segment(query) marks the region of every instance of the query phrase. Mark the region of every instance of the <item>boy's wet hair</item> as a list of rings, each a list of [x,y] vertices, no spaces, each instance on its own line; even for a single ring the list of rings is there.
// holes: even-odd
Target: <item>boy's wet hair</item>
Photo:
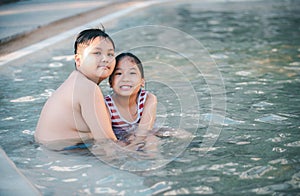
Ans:
[[[126,57],[129,57],[130,59],[131,60],[136,64],[141,74],[141,77],[144,78],[144,72],[142,63],[138,57],[133,54],[129,52],[127,52],[119,54],[116,58],[116,65],[113,72],[109,77],[109,84],[112,85],[112,78],[116,70],[117,66],[120,61]]]
[[[109,40],[112,44],[114,49],[115,49],[115,46],[113,41],[110,36],[106,33],[104,28],[102,25],[102,29],[98,28],[88,29],[84,30],[78,34],[76,40],[74,44],[74,54],[77,54],[78,50],[78,46],[81,44],[84,44],[89,45],[91,41],[98,37],[102,37]]]

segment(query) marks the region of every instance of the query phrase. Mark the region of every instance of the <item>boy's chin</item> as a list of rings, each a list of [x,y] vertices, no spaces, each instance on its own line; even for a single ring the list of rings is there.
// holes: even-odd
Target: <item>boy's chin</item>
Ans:
[[[105,79],[109,77],[111,75],[111,71],[107,70],[105,70],[100,73],[102,74],[99,74],[99,76],[101,79]]]

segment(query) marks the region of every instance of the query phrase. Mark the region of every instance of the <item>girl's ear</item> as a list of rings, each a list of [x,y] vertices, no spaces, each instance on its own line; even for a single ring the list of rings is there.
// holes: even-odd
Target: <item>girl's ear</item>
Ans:
[[[80,54],[75,54],[74,58],[75,60],[76,68],[78,69],[80,66],[80,58],[81,58]]]
[[[146,79],[142,78],[141,85],[143,87],[145,87],[145,80]]]

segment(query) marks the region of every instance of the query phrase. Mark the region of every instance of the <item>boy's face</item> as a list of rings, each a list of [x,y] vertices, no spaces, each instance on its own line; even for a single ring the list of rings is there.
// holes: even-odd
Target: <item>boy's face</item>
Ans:
[[[129,58],[131,57],[126,57],[122,59],[121,59],[118,64],[112,78],[112,87],[115,93],[122,96],[129,96],[135,94],[137,94],[141,87],[144,86],[145,81],[142,77],[137,65]]]
[[[77,70],[93,81],[98,84],[103,80],[107,78],[113,72],[115,65],[115,60],[113,44],[109,40],[102,37],[98,37],[91,41],[89,45],[83,45],[78,46],[78,54],[75,55],[75,59]]]

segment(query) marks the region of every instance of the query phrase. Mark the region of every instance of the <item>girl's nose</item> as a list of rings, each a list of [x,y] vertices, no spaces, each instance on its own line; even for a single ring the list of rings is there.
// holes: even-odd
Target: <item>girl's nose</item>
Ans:
[[[123,74],[122,80],[125,81],[129,81],[129,76],[128,78],[127,74]]]

